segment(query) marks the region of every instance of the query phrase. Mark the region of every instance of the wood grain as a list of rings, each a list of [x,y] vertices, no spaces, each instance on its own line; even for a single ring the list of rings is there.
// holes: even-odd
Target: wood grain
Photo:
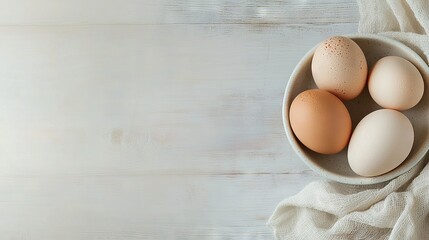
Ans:
[[[125,172],[152,173],[181,173],[204,174],[262,172],[299,172],[307,168],[297,160],[284,135],[281,119],[281,104],[283,92],[292,68],[306,51],[326,36],[353,29],[354,25],[346,24],[333,27],[315,26],[300,28],[286,26],[260,29],[240,24],[236,25],[188,26],[147,26],[27,27],[0,27],[0,50],[3,56],[0,61],[2,67],[0,87],[1,107],[6,111],[13,110],[13,114],[6,114],[0,119],[2,155],[8,162],[8,168],[17,174],[86,173],[99,174]],[[39,164],[25,166],[28,158],[43,159]],[[284,164],[290,156],[292,164]],[[294,39],[285,41],[286,37]]]
[[[8,0],[0,0],[0,24],[5,25],[76,25],[99,24],[104,25],[113,24],[130,25],[143,24],[225,24],[230,23],[253,24],[305,24],[357,23],[358,19],[357,4],[354,0],[335,0],[279,1],[257,0],[247,1],[241,0],[237,1],[233,0],[193,0],[187,1],[165,0],[68,0],[41,0],[37,1],[27,0],[12,1]]]
[[[0,220],[0,232],[2,236],[8,235],[13,239],[23,235],[22,239],[186,239],[217,238],[240,239],[268,239],[271,234],[265,224],[268,217],[278,202],[290,193],[295,193],[308,182],[317,178],[311,172],[302,174],[277,174],[229,176],[184,175],[156,176],[132,176],[128,175],[118,176],[67,176],[1,177],[0,186],[2,197],[0,207],[3,216],[8,216]]]
[[[237,1],[187,1],[182,3],[174,1],[65,1],[0,1],[0,129],[0,239],[83,239],[269,239],[273,236],[265,223],[277,204],[283,199],[296,193],[309,182],[319,178],[300,161],[287,142],[281,121],[281,101],[288,78],[299,59],[312,47],[327,36],[355,32],[357,28],[357,10],[355,2],[345,1]]]

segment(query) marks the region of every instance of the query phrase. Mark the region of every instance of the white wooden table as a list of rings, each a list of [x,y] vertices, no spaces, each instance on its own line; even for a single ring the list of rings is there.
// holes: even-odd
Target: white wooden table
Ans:
[[[298,61],[311,47],[331,35],[357,32],[358,8],[354,1],[314,0],[301,1],[165,0],[18,0],[1,0],[0,8],[0,239],[50,240],[143,239],[272,239],[272,232],[265,224],[277,204],[283,199],[296,193],[309,182],[319,178],[300,161],[289,145],[283,131],[281,119],[281,100],[289,75]]]

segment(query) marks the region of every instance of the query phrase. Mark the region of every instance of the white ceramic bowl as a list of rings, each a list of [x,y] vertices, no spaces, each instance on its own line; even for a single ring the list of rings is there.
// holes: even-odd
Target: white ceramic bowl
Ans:
[[[324,155],[313,152],[299,142],[292,131],[289,120],[289,110],[291,103],[296,96],[303,91],[309,89],[317,88],[314,82],[311,71],[311,63],[314,52],[317,46],[312,49],[303,57],[294,70],[288,82],[284,96],[283,105],[283,122],[286,134],[294,150],[305,163],[314,171],[327,178],[343,183],[361,185],[380,183],[390,180],[408,171],[420,161],[425,155],[429,148],[429,66],[423,61],[421,57],[408,47],[397,41],[377,35],[367,34],[369,35],[350,35],[346,36],[355,41],[362,49],[367,59],[369,73],[376,61],[382,57],[391,55],[403,57],[411,62],[418,68],[424,79],[425,83],[425,87],[424,94],[420,102],[414,107],[406,111],[402,111],[409,119],[413,124],[415,135],[415,140],[411,152],[405,161],[399,166],[393,170],[385,174],[378,176],[369,178],[360,176],[354,173],[349,166],[347,158],[347,148],[338,154],[330,155]],[[382,107],[376,104],[370,96],[366,86],[364,90],[357,98],[345,102],[351,116],[353,125],[353,129],[362,118],[371,112]]]

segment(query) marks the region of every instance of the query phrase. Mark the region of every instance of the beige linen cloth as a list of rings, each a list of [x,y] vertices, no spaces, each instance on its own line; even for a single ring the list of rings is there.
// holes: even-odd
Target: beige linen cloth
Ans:
[[[282,201],[278,206],[267,224],[273,228],[276,239],[398,239],[429,239],[429,174],[428,153],[425,158],[413,169],[399,177],[389,182],[377,185],[365,186],[346,185],[330,181],[317,181],[309,184],[298,194]],[[429,53],[429,0],[423,0],[358,0],[361,17],[359,25],[359,33],[378,33],[400,41],[412,48],[428,63]],[[429,90],[427,85],[425,91]]]

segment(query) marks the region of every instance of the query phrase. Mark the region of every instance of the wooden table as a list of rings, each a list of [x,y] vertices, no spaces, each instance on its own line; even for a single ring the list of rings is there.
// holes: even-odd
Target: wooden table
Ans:
[[[283,199],[296,193],[309,182],[320,178],[303,164],[291,148],[284,134],[281,119],[281,101],[288,78],[297,62],[311,47],[330,35],[356,33],[358,23],[358,7],[354,1],[312,0],[305,1],[161,0],[69,0],[17,1],[1,1],[0,14],[0,219],[0,239],[80,240],[109,239],[272,239],[271,230],[265,224],[277,204]]]

